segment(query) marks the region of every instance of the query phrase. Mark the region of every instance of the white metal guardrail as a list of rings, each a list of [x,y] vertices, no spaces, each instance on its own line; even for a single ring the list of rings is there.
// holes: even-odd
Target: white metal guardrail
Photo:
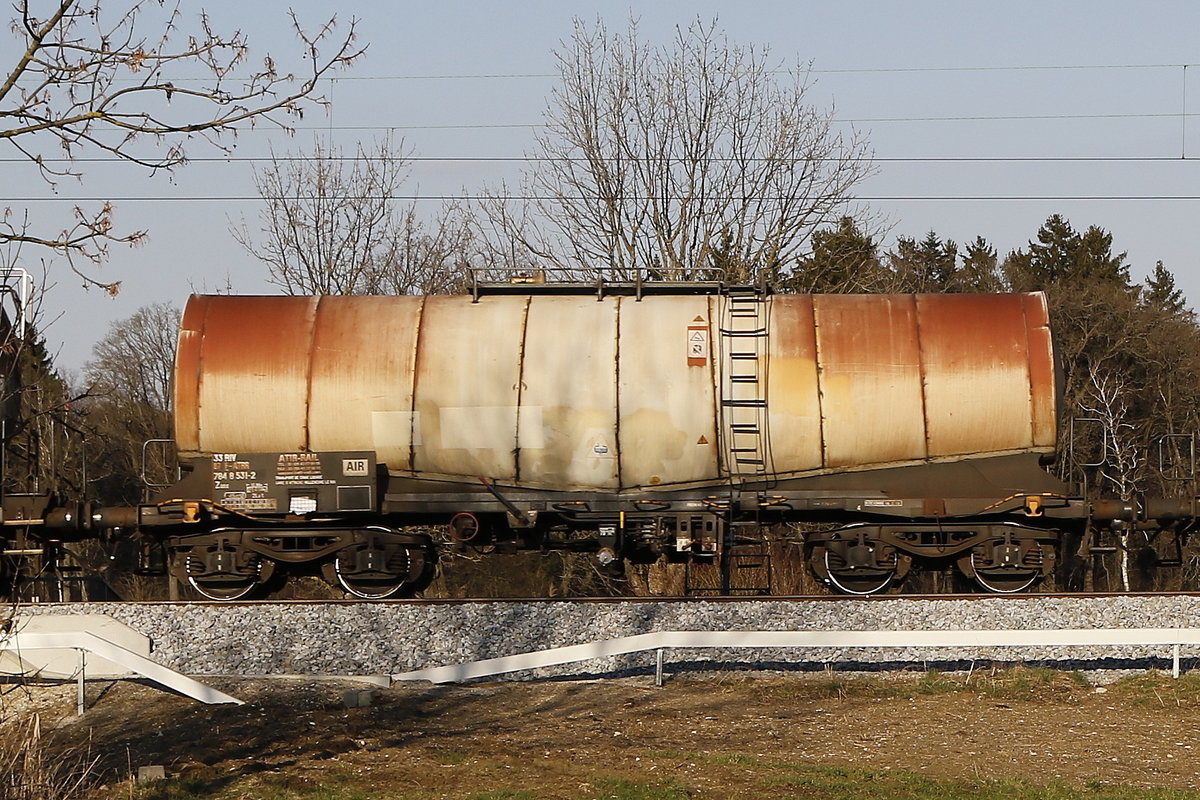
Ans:
[[[0,638],[0,651],[12,652],[18,656],[24,651],[47,650],[76,650],[79,654],[79,668],[77,674],[77,711],[83,713],[84,685],[87,653],[92,653],[153,681],[206,704],[243,704],[243,701],[219,691],[94,634],[81,631],[67,632],[20,632]]]
[[[992,648],[1015,647],[1106,647],[1137,646],[1170,648],[1173,677],[1180,675],[1180,647],[1186,645],[1200,645],[1200,628],[1114,628],[1109,629],[936,630],[844,631],[660,631],[444,666],[416,670],[390,675],[393,681],[430,681],[434,683],[449,683],[612,656],[657,650],[657,681],[662,685],[663,651],[680,649],[855,648]]]

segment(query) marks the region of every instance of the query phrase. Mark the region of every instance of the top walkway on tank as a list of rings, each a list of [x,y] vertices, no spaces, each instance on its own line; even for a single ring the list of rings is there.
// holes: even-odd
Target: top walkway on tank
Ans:
[[[706,295],[726,293],[745,293],[768,294],[772,290],[765,282],[756,285],[730,284],[725,271],[717,268],[695,269],[683,279],[665,278],[659,271],[643,268],[628,270],[601,268],[586,270],[552,269],[526,270],[514,268],[485,268],[470,270],[470,292],[476,301],[483,295],[519,295],[542,294],[565,295],[596,295],[598,299],[608,296],[632,296],[639,299],[647,295]]]

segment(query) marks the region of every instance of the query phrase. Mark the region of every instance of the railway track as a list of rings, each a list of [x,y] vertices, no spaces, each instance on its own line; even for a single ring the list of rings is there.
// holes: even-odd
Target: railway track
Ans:
[[[998,603],[1053,599],[1176,598],[1200,598],[1200,592],[1054,592],[1001,595],[985,593],[882,594],[864,596],[853,596],[826,594],[812,595],[746,596],[542,597],[439,598],[402,598],[368,601],[357,599],[266,599],[223,601],[199,600],[149,600],[78,602],[39,602],[19,603],[14,608],[34,607],[63,608],[84,605],[91,607],[116,606],[195,606],[219,608],[241,608],[261,606],[436,606],[507,604],[567,605],[676,604],[718,603],[722,604],[810,602],[857,604],[896,601],[984,601]]]

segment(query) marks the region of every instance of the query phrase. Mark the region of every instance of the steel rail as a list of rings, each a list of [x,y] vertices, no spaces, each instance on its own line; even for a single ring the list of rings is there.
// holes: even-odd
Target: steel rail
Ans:
[[[1130,592],[1115,591],[1111,592],[1047,592],[1008,594],[980,593],[904,594],[883,594],[860,596],[833,594],[807,595],[748,595],[726,596],[715,595],[619,597],[508,597],[474,598],[409,598],[378,600],[320,599],[269,599],[222,601],[205,600],[83,601],[96,606],[178,606],[239,607],[278,605],[301,606],[354,606],[366,604],[399,605],[468,605],[517,603],[532,604],[605,604],[719,603],[846,602],[850,603],[906,601],[977,601],[1010,602],[1055,599],[1177,598],[1200,597],[1198,591]],[[80,607],[81,601],[47,602],[22,603],[22,607]]]

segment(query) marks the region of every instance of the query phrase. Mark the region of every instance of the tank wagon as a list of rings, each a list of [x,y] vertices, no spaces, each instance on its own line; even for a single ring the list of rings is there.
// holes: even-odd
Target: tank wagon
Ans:
[[[437,552],[427,527],[446,526],[453,542],[489,549],[558,548],[594,552],[601,563],[722,560],[758,527],[781,522],[823,523],[805,536],[812,569],[837,591],[865,595],[885,590],[916,565],[951,565],[989,591],[1021,592],[1052,570],[1063,534],[1145,515],[1118,502],[1089,502],[1044,469],[1056,451],[1058,385],[1045,299],[1042,295],[781,295],[750,288],[668,284],[499,286],[475,295],[412,297],[276,297],[192,296],[183,315],[175,374],[176,444],[190,471],[153,504],[111,513],[97,524],[122,524],[166,545],[174,573],[210,599],[244,598],[292,571],[317,571],[358,598],[380,598],[417,591],[428,581]],[[1186,504],[1160,501],[1153,514],[1174,519],[1191,513]]]
[[[418,592],[431,577],[437,549],[429,528],[444,525],[452,542],[485,550],[564,549],[590,552],[611,570],[631,561],[729,562],[738,545],[771,523],[806,522],[805,549],[816,575],[839,592],[863,595],[884,591],[915,568],[951,566],[987,591],[1024,591],[1052,570],[1065,537],[1127,524],[1167,525],[1195,516],[1192,500],[1089,501],[1044,469],[1055,455],[1059,386],[1045,298],[1042,294],[956,295],[791,295],[709,284],[499,285],[473,295],[412,297],[191,297],[182,318],[174,383],[175,438],[188,472],[153,503],[129,509],[80,509],[76,516],[92,528],[120,528],[165,546],[174,575],[213,600],[247,597],[296,572],[316,572],[357,597],[372,599]]]

